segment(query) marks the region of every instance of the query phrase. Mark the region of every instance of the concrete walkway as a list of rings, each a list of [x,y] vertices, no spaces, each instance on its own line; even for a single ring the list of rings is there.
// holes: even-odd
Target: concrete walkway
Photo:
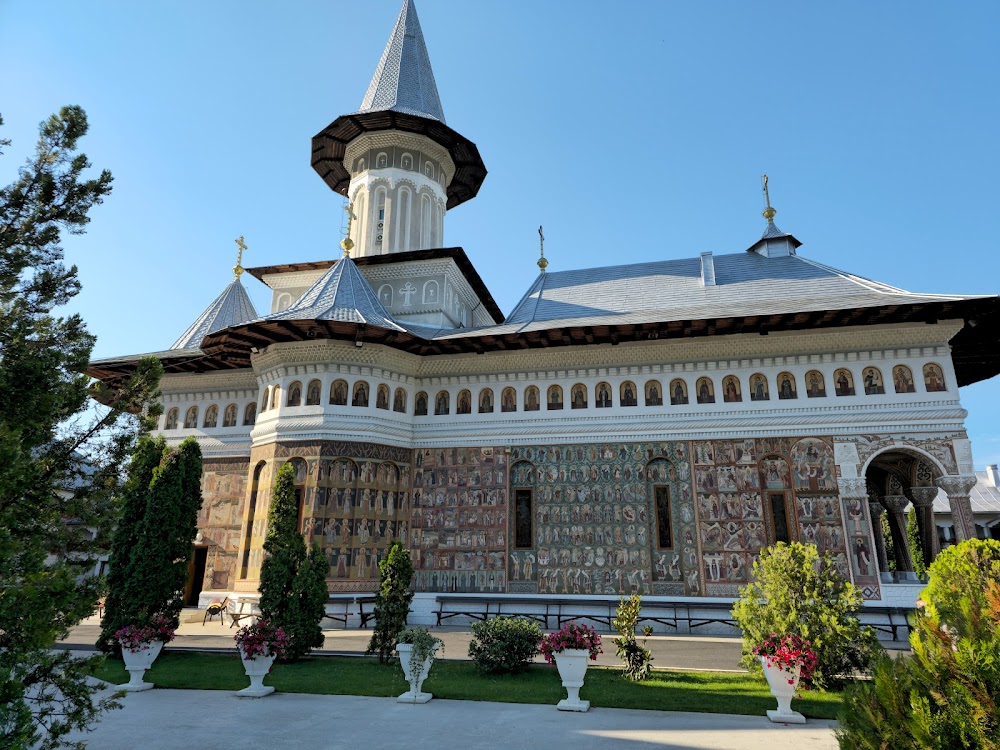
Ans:
[[[105,750],[227,748],[246,750],[306,749],[311,750],[410,748],[415,750],[521,748],[592,750],[611,748],[686,750],[831,750],[838,747],[831,728],[835,722],[812,720],[804,726],[774,725],[763,717],[593,708],[586,714],[563,713],[550,706],[435,700],[421,706],[399,704],[393,698],[305,695],[276,693],[264,699],[241,699],[226,691],[154,690],[125,696],[122,710],[106,713],[94,732],[73,737],[85,740],[90,748]]]
[[[690,669],[721,671],[742,671],[739,665],[741,640],[733,637],[691,636],[650,636],[647,645],[654,657],[653,666],[659,668]],[[233,638],[237,630],[217,620],[202,625],[200,616],[197,622],[182,622],[177,631],[175,640],[165,647],[169,649],[214,650],[236,650]],[[363,655],[371,637],[372,629],[347,629],[337,628],[324,630],[325,639],[324,648],[312,653],[347,655]],[[445,643],[444,659],[467,659],[471,633],[466,628],[438,627],[430,629]],[[72,630],[68,638],[58,645],[64,648],[92,650],[100,632],[100,620],[94,615]],[[614,634],[603,634],[604,652],[596,662],[601,665],[620,666],[612,641]],[[195,610],[185,610],[185,616],[190,616]]]

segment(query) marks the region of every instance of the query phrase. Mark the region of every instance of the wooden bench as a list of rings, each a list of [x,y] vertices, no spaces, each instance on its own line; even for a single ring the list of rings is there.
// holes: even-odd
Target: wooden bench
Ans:
[[[906,640],[913,629],[910,617],[914,612],[913,608],[899,607],[865,607],[859,614],[859,619],[862,624],[870,627],[879,633],[883,633],[891,637],[892,641]],[[899,638],[899,631],[905,629],[905,634],[903,638]]]
[[[348,620],[352,613],[352,607],[357,604],[360,620],[360,627],[365,628],[369,620],[374,618],[374,612],[372,606],[375,601],[375,594],[330,594],[323,619],[341,623],[346,629]],[[369,604],[369,610],[365,609],[365,604]]]
[[[549,612],[545,599],[526,597],[500,597],[490,594],[442,594],[435,597],[438,607],[436,613],[437,625],[441,625],[444,620],[459,616],[463,616],[482,621],[500,616],[520,617],[537,621],[547,627]],[[541,606],[542,612],[534,611]],[[533,608],[529,611],[529,605]]]
[[[243,599],[236,601],[230,601],[226,611],[231,621],[230,628],[236,626],[244,619],[256,619],[260,617],[261,613],[257,602],[253,600]]]

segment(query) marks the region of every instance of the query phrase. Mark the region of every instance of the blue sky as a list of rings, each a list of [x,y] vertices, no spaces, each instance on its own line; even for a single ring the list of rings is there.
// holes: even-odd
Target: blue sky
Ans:
[[[762,232],[760,174],[767,171],[779,227],[798,236],[808,257],[913,291],[996,294],[1000,289],[999,97],[1000,4],[993,2],[832,3],[656,2],[416,0],[448,123],[478,144],[490,173],[477,199],[455,209],[446,219],[446,245],[462,245],[507,313],[536,275],[537,225],[544,224],[551,270],[744,250]],[[74,304],[98,338],[96,357],[166,348],[230,280],[237,235],[247,237],[246,266],[337,257],[343,204],[309,167],[310,138],[338,115],[357,109],[399,10],[399,0],[157,3],[0,0],[0,109],[14,145],[0,161],[0,183],[8,183],[33,144],[38,122],[66,103],[84,106],[92,126],[82,146],[96,166],[114,172],[115,193],[95,211],[87,235],[66,240],[67,258],[79,265],[83,291]],[[977,466],[1000,460],[1000,379],[962,389]],[[268,309],[267,288],[244,276],[258,310]]]

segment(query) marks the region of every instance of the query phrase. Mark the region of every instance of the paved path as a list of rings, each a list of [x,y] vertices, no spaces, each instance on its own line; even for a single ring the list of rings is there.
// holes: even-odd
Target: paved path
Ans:
[[[106,714],[94,732],[80,737],[94,750],[237,748],[241,750],[316,750],[402,748],[433,750],[450,747],[471,750],[502,748],[595,750],[609,748],[683,750],[833,750],[837,745],[831,728],[834,722],[814,720],[803,726],[775,725],[763,717],[593,708],[586,714],[562,713],[552,706],[437,700],[421,706],[399,704],[391,698],[286,694],[276,693],[263,699],[241,699],[226,691],[153,690],[125,696],[123,709]]]
[[[741,643],[740,638],[701,636],[651,636],[647,643],[654,657],[653,666],[659,668],[692,669],[725,671],[742,670],[739,666]],[[233,636],[237,630],[217,621],[203,624],[199,621],[182,623],[173,642],[165,648],[196,649],[234,649]],[[325,640],[324,648],[317,653],[363,654],[371,637],[371,629],[338,629],[324,629]],[[445,644],[444,659],[467,659],[471,633],[466,629],[450,627],[430,628]],[[99,619],[94,615],[72,630],[70,636],[60,644],[64,647],[78,649],[92,649],[100,631]],[[601,634],[604,641],[604,652],[596,663],[609,666],[617,666],[621,664],[614,654],[613,634]]]

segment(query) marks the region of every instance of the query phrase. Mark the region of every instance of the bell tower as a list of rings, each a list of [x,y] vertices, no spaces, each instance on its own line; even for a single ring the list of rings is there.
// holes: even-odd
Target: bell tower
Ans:
[[[334,191],[348,198],[353,219],[350,232],[355,258],[444,247],[444,219],[446,211],[475,196],[487,174],[476,145],[447,126],[413,0],[405,0],[358,112],[340,117],[312,139],[312,166]]]

